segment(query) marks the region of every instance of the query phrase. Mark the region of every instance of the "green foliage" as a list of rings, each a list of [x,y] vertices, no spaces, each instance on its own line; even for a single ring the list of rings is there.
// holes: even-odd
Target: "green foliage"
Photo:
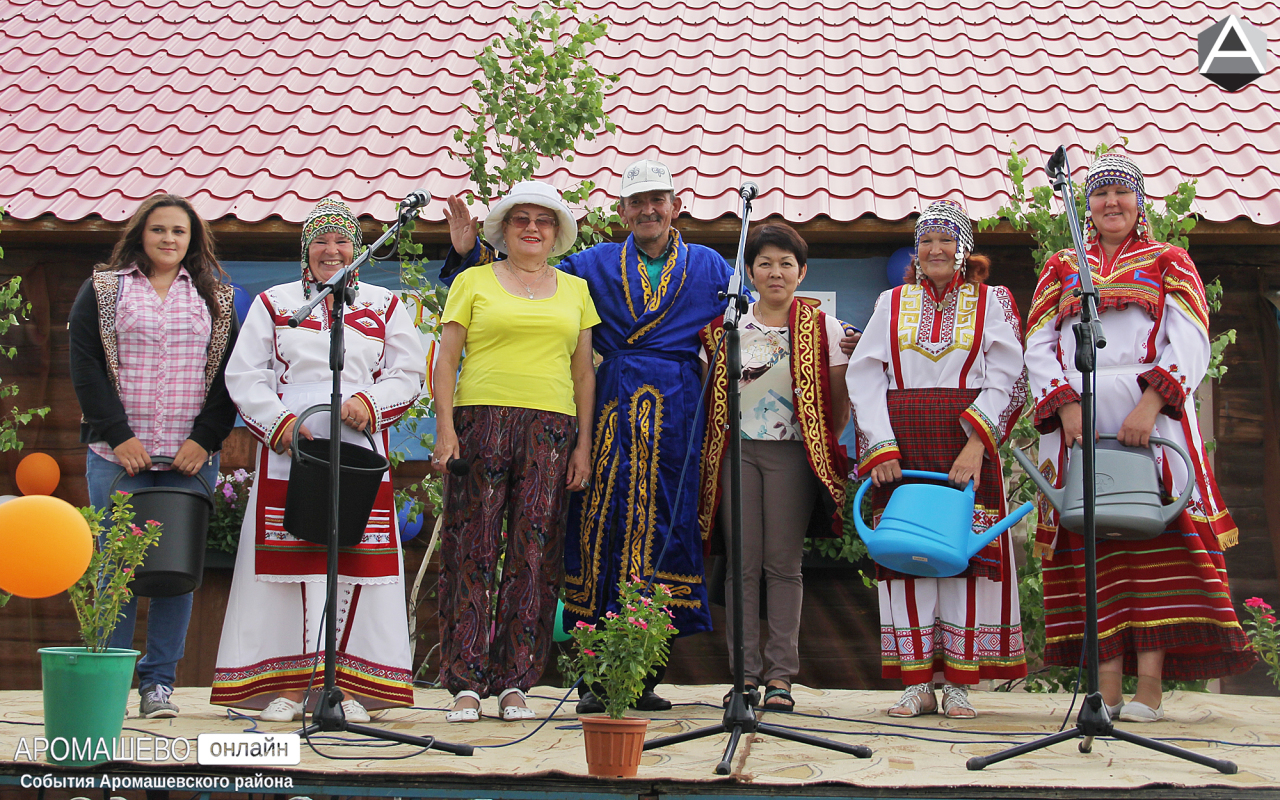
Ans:
[[[678,631],[671,622],[671,613],[667,607],[672,598],[666,585],[654,583],[650,597],[641,595],[646,582],[634,576],[630,582],[620,581],[619,599],[624,613],[607,612],[606,617],[597,626],[580,621],[571,632],[574,641],[572,653],[562,653],[559,660],[560,670],[571,681],[582,680],[584,685],[603,687],[606,712],[610,718],[620,719],[642,693],[645,679],[669,658],[669,641]]]
[[[27,319],[32,307],[20,297],[21,276],[14,276],[0,285],[0,338],[8,333],[10,329]],[[49,407],[21,409],[15,405],[6,413],[0,413],[0,452],[22,449],[23,445],[17,434],[18,427],[29,423],[36,417],[43,418],[49,411]],[[19,388],[16,384],[0,382],[0,407],[7,405],[19,394]],[[0,347],[0,355],[11,360],[16,356],[16,347]],[[4,210],[0,207],[0,219]],[[4,251],[0,250],[0,259]]]
[[[867,549],[857,532],[854,520],[853,499],[861,483],[851,482],[846,488],[844,507],[842,511],[843,517],[842,537],[836,538],[806,538],[805,549],[829,559],[847,561],[854,564],[862,563],[867,557]],[[865,570],[859,568],[859,574],[865,586],[872,587],[876,582],[873,576],[868,574]],[[861,510],[865,519],[870,509],[869,493]]]
[[[485,47],[475,58],[484,75],[471,83],[477,95],[476,105],[464,105],[471,118],[471,129],[454,131],[454,139],[464,147],[464,153],[452,155],[469,168],[476,189],[467,202],[479,199],[486,202],[505,193],[514,183],[531,179],[544,159],[572,162],[577,143],[617,129],[604,112],[604,96],[618,82],[618,75],[601,75],[587,60],[587,50],[605,33],[606,25],[597,15],[580,20],[575,0],[548,0],[524,19],[515,5],[506,20],[513,30]],[[613,211],[588,207],[575,250],[602,241],[620,221]],[[585,181],[563,190],[564,199],[571,205],[586,206],[595,183]]]
[[[218,473],[213,495],[214,509],[210,520],[206,545],[208,549],[235,554],[238,549],[239,539],[244,516],[248,506],[253,475],[245,470],[239,468],[230,474]]]
[[[112,495],[111,524],[109,531],[102,532],[103,513],[91,507],[79,509],[89,525],[94,544],[93,554],[84,575],[68,590],[79,622],[82,639],[86,647],[93,652],[106,651],[112,633],[122,615],[121,608],[133,594],[128,585],[132,580],[134,571],[143,562],[146,550],[156,544],[161,534],[161,524],[148,520],[142,528],[134,523],[134,513],[129,501],[131,494],[118,492]]]

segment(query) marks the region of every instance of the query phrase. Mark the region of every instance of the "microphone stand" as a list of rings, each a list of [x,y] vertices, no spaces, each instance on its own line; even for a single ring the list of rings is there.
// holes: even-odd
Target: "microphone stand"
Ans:
[[[730,471],[730,491],[729,495],[731,558],[729,569],[732,577],[733,610],[731,623],[734,634],[733,664],[734,684],[721,724],[647,741],[642,749],[650,750],[723,733],[731,734],[722,758],[715,768],[715,774],[728,775],[731,771],[734,754],[743,733],[762,733],[863,758],[871,757],[871,749],[863,745],[850,745],[760,722],[746,703],[743,598],[740,407],[740,386],[741,365],[739,321],[749,304],[743,287],[745,241],[750,220],[751,202],[758,189],[752,182],[742,188],[743,209],[738,254],[728,288],[720,294],[720,299],[728,300],[723,325],[727,332],[729,441],[727,466]]]
[[[1085,562],[1085,632],[1083,645],[1087,655],[1087,691],[1075,727],[1024,745],[1016,746],[990,756],[970,758],[967,763],[968,770],[980,770],[988,765],[1072,739],[1082,738],[1078,748],[1081,753],[1091,753],[1093,738],[1107,736],[1213,768],[1225,774],[1236,774],[1237,766],[1231,761],[1215,759],[1155,740],[1129,733],[1114,726],[1099,689],[1099,664],[1097,585],[1096,500],[1096,425],[1095,394],[1097,349],[1105,347],[1106,340],[1098,314],[1098,291],[1092,280],[1079,220],[1065,147],[1059,146],[1046,166],[1055,189],[1061,194],[1076,253],[1079,287],[1073,291],[1081,298],[1081,320],[1072,326],[1076,341],[1075,365],[1081,376],[1082,442],[1084,494],[1084,529],[1082,534]]]
[[[332,381],[330,408],[329,477],[330,506],[328,520],[324,666],[323,686],[310,722],[298,732],[305,738],[316,732],[348,732],[390,741],[467,756],[473,755],[472,745],[447,743],[432,737],[412,736],[348,722],[341,708],[343,693],[336,685],[336,656],[338,537],[340,473],[341,415],[342,398],[341,377],[344,364],[344,307],[355,300],[356,293],[349,283],[360,266],[370,261],[371,254],[397,234],[425,202],[416,191],[403,203],[396,223],[349,265],[340,270],[321,286],[311,301],[295,313],[288,321],[289,326],[295,328],[308,317],[314,308],[332,295],[330,350]]]

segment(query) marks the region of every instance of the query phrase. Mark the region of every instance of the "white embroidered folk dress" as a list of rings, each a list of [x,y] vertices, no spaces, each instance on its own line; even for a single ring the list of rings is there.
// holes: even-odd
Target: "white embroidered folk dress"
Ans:
[[[329,403],[332,377],[329,362],[330,327],[323,304],[295,330],[286,320],[305,304],[301,281],[269,288],[254,300],[227,366],[227,389],[258,443],[255,456],[257,469],[243,526],[219,650],[211,703],[261,709],[281,692],[306,689],[324,643],[325,548],[293,537],[282,526],[291,461],[267,447],[281,436],[286,425],[310,406]],[[356,693],[367,708],[412,704],[411,669],[401,552],[389,476],[385,476],[361,543],[342,550],[339,561],[337,674],[339,688]],[[387,430],[420,396],[426,369],[425,355],[410,315],[396,296],[382,287],[361,284],[356,302],[345,310],[343,400],[358,396],[368,410],[378,451],[386,454]],[[302,424],[318,438],[327,438],[330,414],[319,411]],[[344,426],[342,439],[368,446],[365,435]]]
[[[959,282],[938,301],[932,287],[906,285],[882,293],[845,374],[857,428],[859,472],[865,477],[873,467],[909,452],[902,466],[917,469],[921,454],[934,458],[934,471],[947,472],[965,439],[976,431],[985,445],[984,477],[990,485],[980,485],[973,528],[983,531],[1006,513],[997,449],[1020,414],[1026,396],[1019,317],[1012,296],[1006,288]],[[883,675],[912,684],[940,680],[961,684],[1023,676],[1025,668],[1017,584],[1011,537],[1007,532],[981,552],[961,576],[938,579],[886,573],[879,582]],[[901,409],[899,419],[909,421],[910,430],[895,431],[890,414],[891,401]],[[950,443],[931,453],[929,442],[945,440]]]

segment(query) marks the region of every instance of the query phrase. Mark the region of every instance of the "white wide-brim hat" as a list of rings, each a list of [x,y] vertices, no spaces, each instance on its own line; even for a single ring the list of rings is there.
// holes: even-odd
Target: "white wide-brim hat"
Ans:
[[[514,185],[506,196],[500,199],[490,210],[484,221],[483,232],[485,240],[502,253],[509,253],[505,239],[503,222],[512,207],[524,204],[536,205],[554,212],[559,222],[555,241],[549,256],[558,256],[570,250],[577,238],[578,226],[572,213],[561,197],[559,191],[549,184],[541,181],[524,181]]]

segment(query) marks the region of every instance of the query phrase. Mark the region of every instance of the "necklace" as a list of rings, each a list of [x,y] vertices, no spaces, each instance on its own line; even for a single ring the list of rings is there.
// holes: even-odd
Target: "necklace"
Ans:
[[[547,267],[545,264],[538,272],[538,276],[531,285],[527,283],[517,275],[515,270],[507,263],[507,270],[525,289],[529,299],[534,299],[535,293],[535,287],[539,284],[546,273]]]

